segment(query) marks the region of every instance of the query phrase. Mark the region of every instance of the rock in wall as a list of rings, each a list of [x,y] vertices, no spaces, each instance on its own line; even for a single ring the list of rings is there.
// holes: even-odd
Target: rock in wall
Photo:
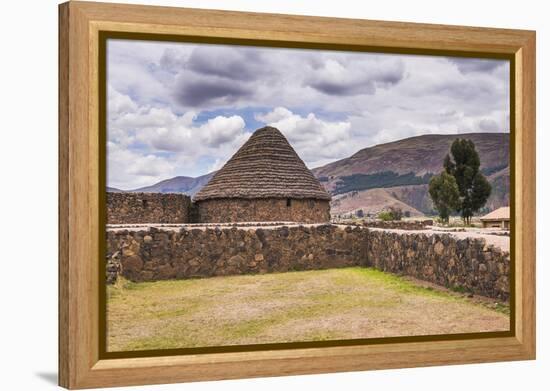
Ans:
[[[197,202],[199,213],[199,223],[206,223],[248,222],[271,221],[278,221],[308,223],[326,223],[330,221],[330,206],[329,201],[325,200],[307,199],[284,199],[278,198],[256,199],[236,199],[216,199],[200,201]]]
[[[496,247],[486,245],[483,239],[458,239],[448,234],[398,233],[351,226],[346,227],[326,224],[314,226],[280,226],[270,227],[194,228],[184,227],[178,230],[150,228],[146,230],[108,230],[107,235],[107,283],[113,283],[119,274],[134,282],[241,274],[249,274],[333,268],[355,266],[370,266],[386,272],[410,276],[451,288],[455,288],[481,295],[505,300],[509,300],[510,254]]]
[[[499,248],[486,245],[484,240],[471,238],[465,239],[458,239],[447,234],[437,235],[428,235],[420,233],[409,233],[405,234],[371,230],[368,236],[367,251],[368,265],[383,271],[410,276],[450,288],[454,288],[481,295],[505,300],[509,299],[510,255]]]
[[[132,281],[145,281],[238,274],[248,274],[347,267],[357,265],[364,265],[366,261],[366,229],[358,227],[354,228],[349,227],[343,228],[332,225],[321,225],[314,227],[293,226],[289,227],[237,229],[232,228],[164,230],[152,228],[148,230],[136,231],[127,230],[109,231],[107,235],[108,265],[120,264],[120,274]],[[108,282],[114,278],[108,274]]]
[[[122,193],[107,192],[107,224],[137,224],[160,223],[189,223],[189,210],[191,205],[191,201],[189,196],[183,194],[167,193]]]
[[[374,228],[392,229],[411,230],[419,230],[426,229],[430,226],[433,226],[433,220],[424,220],[420,221],[418,220],[408,221],[404,220],[394,221],[370,220],[372,221],[364,221],[363,226]]]

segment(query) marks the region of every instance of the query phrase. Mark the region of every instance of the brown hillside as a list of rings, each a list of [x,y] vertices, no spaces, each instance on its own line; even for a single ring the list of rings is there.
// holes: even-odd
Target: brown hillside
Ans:
[[[131,192],[160,193],[184,193],[192,196],[198,192],[213,176],[217,172],[215,171],[208,174],[194,178],[194,177],[179,176],[165,180],[149,186],[133,190]]]
[[[510,206],[510,173],[509,166],[489,176],[488,179],[491,184],[492,188],[491,196],[489,198],[485,206],[490,210],[494,210],[502,206]]]
[[[423,135],[363,149],[349,157],[312,170],[328,191],[339,195],[334,197],[334,201],[354,192],[355,197],[344,198],[338,203],[333,201],[332,209],[338,213],[343,213],[361,209],[365,212],[378,210],[382,206],[397,206],[401,203],[407,206],[401,209],[427,214],[432,213],[432,205],[428,192],[427,178],[420,180],[425,174],[432,175],[441,172],[443,159],[448,152],[453,141],[458,137],[471,139],[475,144],[480,157],[482,169],[492,186],[492,193],[486,205],[488,211],[509,204],[509,133],[474,133],[457,135]],[[398,184],[389,182],[387,177],[383,178],[381,173],[391,173],[396,176],[409,176],[405,179],[401,177]],[[345,181],[347,186],[344,191],[341,186]],[[359,177],[367,175],[369,177],[355,178],[354,175]]]
[[[472,134],[449,135],[422,135],[362,149],[348,158],[342,159],[311,170],[319,178],[325,177],[329,180],[323,183],[328,190],[333,190],[336,182],[339,177],[355,174],[372,174],[386,171],[390,171],[400,174],[406,174],[411,172],[418,176],[422,176],[427,173],[437,173],[441,171],[443,159],[448,152],[453,141],[458,137],[471,139],[475,144],[481,160],[481,169],[500,166],[509,161],[509,133],[470,133]]]
[[[390,207],[398,208],[405,212],[410,212],[411,217],[418,217],[423,216],[423,213],[404,202],[397,199],[392,193],[392,188],[383,189],[380,188],[376,189],[371,189],[363,191],[353,192],[340,195],[334,197],[331,203],[331,214],[334,216],[341,214],[352,213],[362,209],[365,215],[375,217],[382,211]]]

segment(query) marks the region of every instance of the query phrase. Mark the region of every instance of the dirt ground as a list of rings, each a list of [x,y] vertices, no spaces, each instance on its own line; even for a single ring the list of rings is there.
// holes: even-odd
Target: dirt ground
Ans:
[[[458,239],[465,239],[469,238],[484,239],[487,245],[492,245],[499,248],[504,251],[509,252],[510,250],[510,237],[492,229],[474,228],[462,228],[461,230],[436,228],[420,230],[383,229],[381,228],[369,228],[372,230],[385,231],[406,234],[416,233],[430,235],[437,234],[439,235],[444,234],[448,234]]]
[[[509,330],[508,307],[489,300],[470,299],[458,294],[368,268],[338,269],[258,275],[219,277],[196,280],[185,280],[142,283],[119,282],[114,286],[108,286],[108,351],[117,351],[195,347],[381,337],[498,331]]]

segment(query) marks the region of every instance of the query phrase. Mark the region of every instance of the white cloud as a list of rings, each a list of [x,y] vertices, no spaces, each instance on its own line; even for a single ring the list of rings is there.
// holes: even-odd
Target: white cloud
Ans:
[[[215,162],[210,168],[222,165],[250,135],[245,130],[245,121],[239,116],[216,116],[201,124],[196,123],[197,114],[191,110],[182,115],[175,114],[169,107],[155,107],[139,105],[128,96],[120,93],[110,86],[110,95],[115,97],[114,103],[109,106],[108,139],[108,177],[110,186],[126,189],[133,189],[169,177],[176,169],[188,175],[198,175],[206,173],[201,165],[201,159],[208,161],[215,157]]]
[[[136,139],[160,151],[178,152],[196,155],[206,148],[220,148],[238,138],[245,132],[245,121],[240,117],[235,115],[230,117],[218,116],[209,120],[204,124],[198,126],[193,122],[195,115],[188,115],[178,116],[170,112],[157,115],[158,110],[149,112],[156,118],[148,119],[145,114],[144,123]],[[160,118],[164,118],[164,122],[155,122]]]
[[[140,107],[117,118],[114,122],[117,126],[123,127],[129,129],[142,129],[163,127],[168,125],[172,126],[174,125],[189,126],[192,122],[195,116],[195,112],[187,112],[185,115],[179,116],[174,113],[168,108],[158,108],[154,107],[140,106]]]
[[[195,176],[219,168],[249,137],[252,123],[259,122],[276,126],[284,133],[305,162],[312,167],[349,156],[358,150],[375,144],[426,133],[507,132],[509,117],[509,66],[506,62],[441,57],[329,51],[113,40],[108,43],[108,140],[119,149],[112,152],[129,159],[125,164],[134,168],[116,169],[112,185],[127,188],[152,179],[161,170],[165,170],[162,180],[173,174]]]
[[[166,160],[151,154],[147,154],[143,155],[122,147],[117,144],[112,142],[107,142],[107,180],[108,186],[124,189],[132,189],[152,184],[171,176],[174,170],[174,166]]]
[[[245,122],[240,116],[234,115],[235,116],[228,117],[218,116],[210,120],[199,128],[200,135],[199,136],[209,147],[216,147],[222,144],[224,144],[233,140],[244,132]]]
[[[262,115],[255,115],[256,119],[265,123],[278,129],[286,136],[290,143],[296,150],[300,157],[305,161],[308,166],[312,168],[323,163],[331,161],[356,151],[357,147],[351,138],[351,123],[344,121],[326,121],[318,118],[313,112],[304,117],[293,113],[285,107],[277,107],[272,111]]]
[[[395,57],[388,56],[384,57],[376,57],[370,56],[370,62],[355,56],[351,61],[349,57],[344,57],[340,60],[332,58],[325,61],[323,65],[316,70],[306,78],[306,82],[314,88],[325,94],[338,96],[359,95],[370,95],[375,93],[377,88],[386,88],[394,85],[400,82],[404,75],[405,68],[403,62]]]
[[[292,112],[284,107],[276,107],[271,111],[263,114],[258,112],[255,116],[255,120],[268,124],[273,124],[292,116]]]
[[[133,112],[137,109],[137,105],[135,103],[131,98],[126,95],[120,93],[116,90],[110,86],[108,86],[108,112],[110,117],[109,119],[117,118],[121,115],[128,113]]]
[[[219,158],[218,158],[214,161],[215,162],[208,167],[208,172],[212,172],[221,169],[226,162],[226,160],[223,160]]]

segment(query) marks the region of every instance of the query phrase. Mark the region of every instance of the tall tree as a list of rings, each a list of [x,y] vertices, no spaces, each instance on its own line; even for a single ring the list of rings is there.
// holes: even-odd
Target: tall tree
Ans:
[[[480,160],[474,144],[471,140],[458,138],[452,143],[450,151],[451,155],[447,155],[444,160],[443,165],[446,173],[452,175],[455,179],[458,187],[460,198],[460,204],[456,209],[461,215],[466,224],[470,224],[472,215],[484,206],[491,193],[491,186],[487,180],[480,171]]]
[[[440,217],[444,222],[448,222],[451,212],[459,207],[460,203],[460,198],[458,186],[454,177],[445,171],[438,175],[432,177],[429,183],[429,193],[434,205],[438,212]]]

